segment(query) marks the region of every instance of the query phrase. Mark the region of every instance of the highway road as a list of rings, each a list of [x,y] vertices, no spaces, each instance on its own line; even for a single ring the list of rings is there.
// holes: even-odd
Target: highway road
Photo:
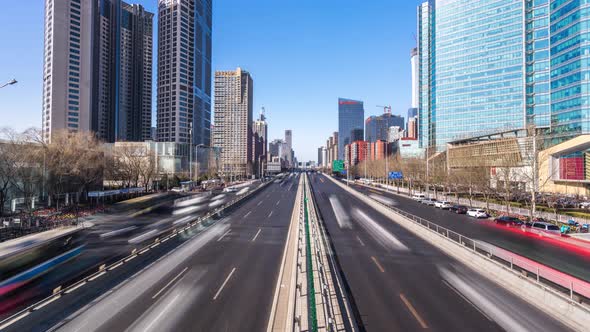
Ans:
[[[53,326],[65,331],[77,330],[82,331],[98,330],[103,331],[163,331],[167,330],[188,331],[265,331],[269,316],[281,259],[296,194],[298,177],[294,176],[282,182],[271,184],[231,213],[201,229],[189,239],[176,244],[173,251],[162,254],[143,264],[138,264],[129,273],[123,264],[120,272],[107,274],[90,287],[82,287],[71,294],[76,296],[65,296],[9,326],[8,331],[41,331]]]
[[[210,210],[258,186],[259,181],[240,188],[241,192],[224,193],[218,192],[196,194],[183,196],[173,194],[168,197],[159,196],[150,200],[128,203],[122,202],[113,207],[114,212],[102,214],[90,217],[93,226],[82,231],[84,235],[86,244],[85,249],[80,256],[52,271],[35,281],[19,289],[16,294],[12,294],[5,298],[0,298],[0,318],[5,317],[48,296],[55,287],[68,285],[95,271],[99,265],[112,263],[128,255],[135,248],[141,247],[143,243],[153,241],[159,234],[172,228],[181,226],[205,214]],[[134,212],[151,206],[155,208],[140,215],[134,216]]]
[[[587,251],[573,249],[569,247],[561,246],[532,234],[526,234],[521,231],[498,226],[486,220],[479,220],[463,215],[459,215],[446,211],[423,205],[405,196],[374,189],[359,184],[351,184],[352,188],[382,201],[389,202],[398,208],[466,236],[513,252],[586,281],[590,281],[590,255]]]
[[[369,331],[414,331],[425,329],[440,331],[497,331],[502,330],[517,331],[568,331],[566,327],[550,318],[532,306],[509,293],[494,283],[482,277],[409,232],[332,182],[324,175],[312,174],[310,180],[319,209],[334,247],[342,271],[354,301],[354,306],[364,328]]]

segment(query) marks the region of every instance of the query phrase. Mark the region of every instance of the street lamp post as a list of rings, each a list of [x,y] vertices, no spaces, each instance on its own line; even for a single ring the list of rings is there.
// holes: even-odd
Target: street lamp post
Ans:
[[[18,81],[15,79],[13,79],[9,81],[1,85],[0,84],[0,88],[3,88],[9,85],[13,85],[17,83]]]

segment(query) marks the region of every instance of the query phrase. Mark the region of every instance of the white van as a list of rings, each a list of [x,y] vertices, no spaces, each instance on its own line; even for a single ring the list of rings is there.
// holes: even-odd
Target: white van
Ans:
[[[412,199],[416,201],[420,201],[425,199],[426,198],[425,194],[421,193],[416,193],[412,195]]]

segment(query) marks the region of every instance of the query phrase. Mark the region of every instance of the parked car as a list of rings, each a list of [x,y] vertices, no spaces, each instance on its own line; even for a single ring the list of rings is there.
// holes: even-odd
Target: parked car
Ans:
[[[553,224],[545,222],[534,222],[531,227],[531,231],[540,234],[538,235],[549,234],[560,235],[561,231],[559,227]]]
[[[449,210],[452,212],[459,214],[466,214],[469,208],[467,206],[459,205],[454,205],[449,208]]]
[[[476,218],[487,218],[488,216],[488,215],[485,210],[481,209],[468,209],[466,213],[468,216]]]
[[[433,205],[437,208],[439,208],[444,210],[446,209],[450,209],[451,206],[450,202],[446,201],[438,201]]]
[[[515,217],[505,216],[501,216],[494,219],[494,222],[499,225],[512,226],[521,226],[525,224],[519,219]]]
[[[424,199],[420,201],[423,204],[430,206],[434,206],[436,204],[437,200],[433,198],[426,198],[428,199]]]

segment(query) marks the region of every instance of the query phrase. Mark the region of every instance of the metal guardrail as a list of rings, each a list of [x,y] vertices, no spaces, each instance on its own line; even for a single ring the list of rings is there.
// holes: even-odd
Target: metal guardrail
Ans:
[[[422,218],[406,212],[398,208],[391,206],[379,201],[364,193],[356,191],[373,201],[425,228],[479,255],[500,263],[515,273],[520,273],[530,280],[551,290],[573,303],[580,306],[590,313],[590,307],[582,304],[590,302],[590,283],[584,281],[518,255],[503,249],[486,244],[470,238]]]
[[[168,230],[161,232],[154,241],[139,249],[136,248],[131,251],[131,254],[109,265],[105,264],[101,264],[97,271],[66,287],[59,286],[53,289],[52,295],[45,298],[0,321],[0,331],[19,320],[55,301],[61,297],[71,293],[87,284],[97,279],[130,261],[176,236],[181,233],[185,232],[216,215],[250,197],[273,182],[266,182],[246,194],[239,197],[227,203],[199,218],[183,227]],[[167,233],[160,239],[162,233]]]
[[[308,292],[308,305],[309,307],[308,314],[311,332],[318,332],[317,310],[315,298],[315,289],[311,243],[311,236],[308,206],[307,187],[306,180],[304,179],[304,218],[305,235],[306,245],[307,278]]]

